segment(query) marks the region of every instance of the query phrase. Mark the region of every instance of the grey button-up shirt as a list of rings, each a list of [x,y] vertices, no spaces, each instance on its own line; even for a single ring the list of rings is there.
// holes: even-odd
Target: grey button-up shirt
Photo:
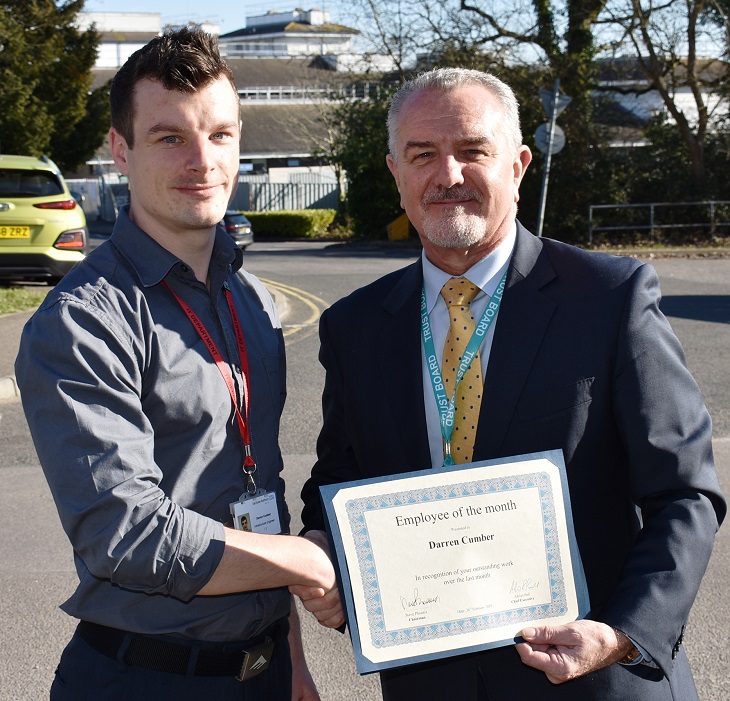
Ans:
[[[122,210],[110,241],[96,249],[58,284],[24,328],[15,372],[33,439],[64,528],[72,544],[80,585],[62,608],[71,616],[113,627],[144,633],[168,633],[208,641],[234,641],[250,638],[278,618],[288,614],[290,597],[285,588],[213,597],[195,596],[215,571],[224,550],[224,524],[230,524],[229,506],[245,489],[242,442],[227,387],[208,350],[170,290],[159,283],[163,280],[197,313],[230,367],[240,396],[241,376],[237,344],[222,285],[229,283],[247,346],[251,378],[250,424],[258,487],[277,494],[282,527],[288,529],[289,517],[284,500],[278,432],[286,391],[283,337],[273,301],[259,281],[240,269],[243,254],[219,228],[210,265],[210,292],[182,262],[134,225]]]

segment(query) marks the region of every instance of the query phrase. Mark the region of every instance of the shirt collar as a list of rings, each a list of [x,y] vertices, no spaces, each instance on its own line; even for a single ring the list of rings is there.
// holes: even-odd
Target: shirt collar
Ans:
[[[496,289],[503,273],[511,257],[516,239],[516,223],[513,223],[507,235],[496,249],[478,261],[462,275],[482,290],[475,299],[479,298],[485,293],[492,295]],[[425,249],[422,253],[422,260],[424,283],[428,314],[432,311],[433,307],[440,298],[440,293],[443,286],[452,276],[435,265],[426,257]]]
[[[111,238],[113,245],[119,250],[135,271],[144,287],[156,285],[165,278],[172,268],[183,261],[166,249],[140,228],[129,218],[129,204],[120,209]],[[228,266],[235,272],[242,266],[243,253],[221,227],[217,227],[213,251],[211,258],[211,267]]]

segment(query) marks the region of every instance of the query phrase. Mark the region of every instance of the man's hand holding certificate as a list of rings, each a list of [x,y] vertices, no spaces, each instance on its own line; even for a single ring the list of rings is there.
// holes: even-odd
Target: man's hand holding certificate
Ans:
[[[341,595],[345,602],[359,672],[363,673],[515,642],[521,628],[544,624],[557,625],[583,617],[588,607],[584,578],[573,533],[562,454],[556,452],[406,474],[385,481],[370,480],[321,488],[341,578]]]

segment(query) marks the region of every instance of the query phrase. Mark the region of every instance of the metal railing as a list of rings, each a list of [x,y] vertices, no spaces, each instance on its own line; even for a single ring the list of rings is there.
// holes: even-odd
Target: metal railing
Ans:
[[[650,240],[654,241],[657,232],[662,230],[685,229],[708,230],[709,235],[714,238],[720,228],[730,227],[730,201],[713,201],[669,203],[652,203],[613,205],[589,205],[589,244],[593,244],[593,237],[595,232],[633,232],[648,231]],[[599,224],[595,223],[597,213],[607,212],[614,209],[614,214],[608,217],[601,216]],[[630,216],[623,218],[632,220],[624,223],[616,223],[622,217],[618,214],[623,210],[628,212]],[[608,219],[609,223],[604,223]]]
[[[264,101],[305,100],[324,100],[329,99],[332,95],[333,91],[330,87],[324,86],[310,86],[281,85],[277,86],[256,86],[241,88],[237,89],[241,101],[252,100]]]
[[[335,101],[345,98],[350,99],[365,99],[375,96],[382,87],[377,83],[368,81],[360,81],[338,86],[321,84],[315,85],[279,85],[243,87],[238,89],[239,98],[242,102],[253,101],[275,102],[280,101],[312,101],[321,103]]]
[[[247,182],[241,179],[231,204],[232,209],[252,211],[276,211],[298,209],[338,209],[340,192],[337,183],[308,183],[304,182],[288,183],[260,183]]]

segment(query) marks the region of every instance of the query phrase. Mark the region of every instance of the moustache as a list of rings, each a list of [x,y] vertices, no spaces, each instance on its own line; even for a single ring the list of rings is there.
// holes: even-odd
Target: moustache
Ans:
[[[422,204],[427,205],[434,202],[441,202],[453,200],[473,200],[481,204],[482,199],[479,193],[463,186],[455,186],[451,188],[442,188],[425,193],[422,199]]]

